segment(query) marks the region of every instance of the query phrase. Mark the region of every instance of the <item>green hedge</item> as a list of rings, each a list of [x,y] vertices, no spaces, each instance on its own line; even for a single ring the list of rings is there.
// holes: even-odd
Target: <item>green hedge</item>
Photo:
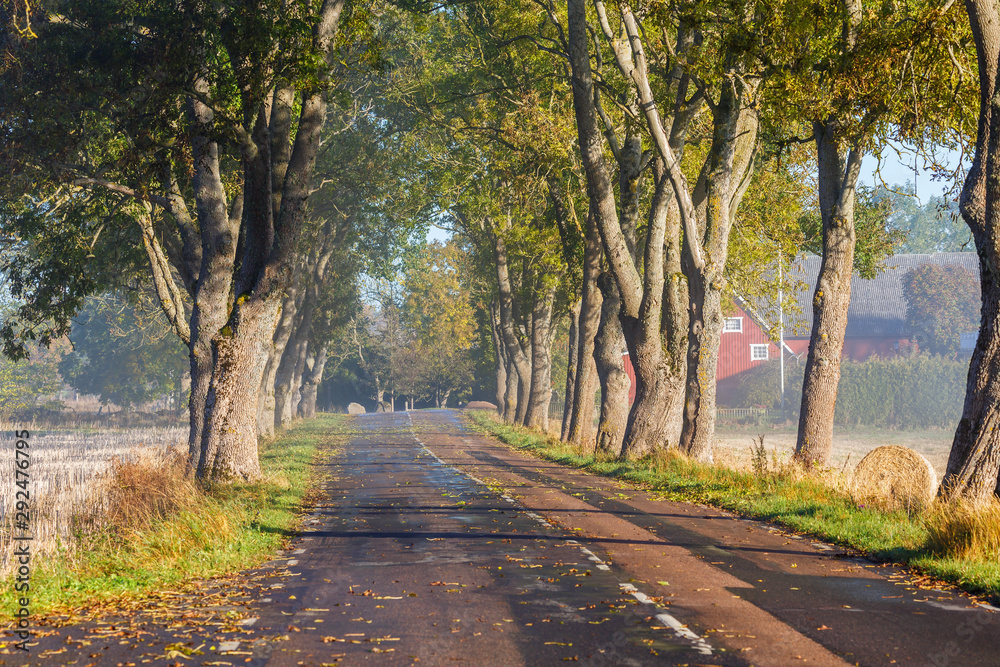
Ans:
[[[954,427],[961,415],[969,362],[967,358],[956,360],[939,356],[918,355],[884,359],[875,357],[863,362],[842,361],[835,417],[836,425],[901,428]],[[735,407],[777,407],[780,399],[779,365],[776,360],[759,365],[742,375],[735,393]],[[795,416],[800,406],[804,364],[786,362],[786,411]]]

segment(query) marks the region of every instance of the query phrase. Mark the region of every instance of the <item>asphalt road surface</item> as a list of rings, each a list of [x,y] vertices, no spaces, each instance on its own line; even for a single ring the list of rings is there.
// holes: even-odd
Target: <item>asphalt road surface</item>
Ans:
[[[518,454],[468,429],[456,410],[357,416],[353,438],[329,464],[320,496],[289,550],[261,569],[207,585],[198,596],[165,594],[145,608],[87,618],[71,626],[39,629],[29,656],[0,647],[0,665],[320,665],[387,664],[543,666],[574,662],[590,665],[931,665],[935,667],[1000,665],[1000,612],[953,591],[932,588],[898,568],[876,565],[831,546],[702,506],[656,500],[630,487]]]

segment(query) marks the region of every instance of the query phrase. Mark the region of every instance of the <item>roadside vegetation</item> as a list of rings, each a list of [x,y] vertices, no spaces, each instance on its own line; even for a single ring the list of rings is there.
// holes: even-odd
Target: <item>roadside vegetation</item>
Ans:
[[[92,483],[101,491],[86,510],[75,515],[76,537],[51,557],[33,561],[30,596],[32,613],[41,615],[103,601],[134,599],[164,588],[177,590],[189,581],[201,581],[250,568],[268,560],[296,530],[302,508],[318,477],[317,463],[339,442],[347,416],[324,414],[312,420],[297,423],[261,448],[262,479],[254,484],[200,485],[185,475],[185,453],[172,450],[114,462],[107,474]],[[0,597],[0,613],[12,615],[16,603],[12,575],[6,574]]]
[[[469,413],[477,428],[518,449],[544,459],[637,484],[668,500],[703,503],[750,517],[766,520],[862,552],[875,560],[908,565],[929,576],[958,585],[965,590],[1000,602],[1000,504],[996,500],[977,506],[941,500],[923,511],[892,510],[856,503],[850,495],[848,476],[832,469],[807,472],[793,462],[782,461],[762,449],[754,449],[749,468],[743,469],[699,463],[677,452],[660,450],[636,461],[608,460],[540,432],[500,422],[487,412],[477,411]]]

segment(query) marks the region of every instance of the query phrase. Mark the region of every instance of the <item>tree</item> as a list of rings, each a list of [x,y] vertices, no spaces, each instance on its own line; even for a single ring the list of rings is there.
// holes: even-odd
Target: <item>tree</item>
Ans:
[[[451,392],[460,389],[468,389],[472,381],[470,352],[475,331],[474,312],[464,285],[463,274],[467,272],[465,251],[454,240],[444,244],[435,242],[426,246],[406,263],[403,285],[402,323],[411,338],[405,365],[413,376],[410,381],[412,395],[433,399],[437,407],[444,407]]]
[[[974,247],[969,229],[962,218],[958,203],[948,196],[933,196],[920,206],[911,183],[886,188],[881,186],[875,190],[875,199],[887,200],[889,209],[888,226],[904,233],[905,237],[896,250],[897,253],[915,254],[971,251]]]
[[[128,410],[166,395],[179,395],[188,367],[184,346],[174,334],[159,308],[147,297],[134,302],[121,296],[109,295],[103,298],[91,298],[74,323],[70,338],[73,344],[73,351],[65,355],[59,364],[59,370],[64,380],[82,393],[99,395],[102,404],[114,403]]]
[[[980,501],[1000,492],[1000,432],[994,425],[998,415],[997,397],[1000,393],[1000,285],[996,267],[1000,267],[1000,128],[1000,114],[994,113],[1000,73],[1000,15],[994,0],[969,0],[965,5],[975,42],[979,76],[978,124],[974,157],[965,181],[960,199],[961,213],[971,231],[980,260],[981,327],[970,364],[963,412],[957,428],[940,492],[943,497]]]
[[[878,189],[860,185],[855,190],[855,205],[853,221],[855,233],[855,245],[852,261],[853,271],[866,279],[872,279],[886,269],[886,260],[899,251],[909,237],[907,231],[893,224],[893,202],[879,193]],[[806,251],[823,256],[823,236],[822,217],[816,207],[812,207],[799,221],[804,236],[803,247]]]
[[[19,43],[37,36],[32,29],[31,15],[34,10],[32,0],[9,0],[0,6],[0,77],[8,70],[15,69],[18,64],[18,55]]]
[[[340,0],[239,3],[189,3],[76,0],[48,8],[31,27],[41,37],[22,46],[17,77],[6,72],[0,86],[0,113],[4,119],[0,160],[5,166],[0,197],[8,202],[30,194],[29,215],[65,228],[81,250],[110,229],[148,257],[148,271],[167,317],[189,349],[192,387],[189,450],[191,465],[200,479],[252,480],[260,476],[257,452],[257,399],[283,292],[290,284],[321,136],[329,114],[328,98],[345,70],[378,56],[368,7]],[[29,305],[2,328],[8,351],[16,354],[40,324],[53,317],[57,333],[97,286],[89,274],[92,256],[77,251],[72,265],[54,256],[26,259],[18,289]],[[46,297],[53,281],[61,283],[58,298]]]
[[[961,265],[949,265],[925,264],[907,272],[901,280],[907,305],[906,322],[920,348],[934,354],[953,357],[959,352],[961,334],[979,331],[979,295],[975,277]]]
[[[603,119],[590,62],[586,6],[581,0],[569,0],[567,36],[580,148],[587,175],[592,211],[597,218],[608,260],[622,302],[621,320],[636,376],[636,400],[630,415],[621,456],[637,456],[666,442],[672,417],[683,396],[683,420],[679,446],[691,456],[710,457],[716,397],[714,380],[722,322],[721,306],[729,235],[738,205],[748,184],[757,144],[759,79],[755,31],[762,26],[757,6],[723,17],[731,8],[722,6],[712,19],[687,13],[683,8],[634,10],[626,3],[617,3],[616,17],[610,17],[603,2],[595,2],[598,25],[623,83],[618,105],[626,107],[632,123],[643,123],[653,149],[648,159],[653,169],[654,192],[650,202],[643,255],[633,252],[627,223],[629,188],[620,187],[617,202],[604,158],[598,118]],[[701,172],[690,181],[683,167],[685,144],[699,114],[706,106],[709,112],[701,130],[708,143],[698,154]],[[725,55],[717,59],[707,55],[714,51]],[[673,41],[669,47],[660,34]]]
[[[16,416],[21,417],[30,417],[32,412],[39,408],[58,407],[57,403],[42,404],[41,400],[58,392],[64,385],[58,370],[59,362],[68,345],[65,341],[59,341],[50,348],[39,346],[32,351],[31,358],[16,361],[0,357],[0,415],[6,419]]]
[[[566,143],[566,127],[559,123],[566,98],[551,76],[551,62],[528,41],[516,38],[538,27],[522,3],[486,2],[452,9],[450,22],[438,24],[428,60],[435,63],[413,105],[425,111],[428,132],[437,138],[437,150],[430,153],[426,173],[445,219],[472,245],[481,277],[490,281],[489,297],[480,305],[492,329],[491,337],[496,345],[495,365],[500,410],[508,421],[546,428],[551,397],[551,347],[556,323],[568,301],[568,256],[563,252],[560,230],[575,227],[573,204],[565,198],[563,171],[572,169]]]
[[[807,134],[816,145],[818,206],[822,225],[822,262],[814,294],[812,328],[804,378],[795,460],[809,465],[826,464],[831,451],[833,423],[858,231],[856,223],[857,181],[864,153],[876,150],[880,138],[890,137],[921,146],[952,142],[963,130],[962,79],[968,54],[954,3],[912,3],[905,5],[866,6],[856,0],[834,0],[819,7],[789,5],[791,23],[805,31],[791,30],[782,37],[793,63],[783,74],[789,77],[771,90],[782,98],[774,105],[780,109],[790,103],[792,116],[808,127]]]

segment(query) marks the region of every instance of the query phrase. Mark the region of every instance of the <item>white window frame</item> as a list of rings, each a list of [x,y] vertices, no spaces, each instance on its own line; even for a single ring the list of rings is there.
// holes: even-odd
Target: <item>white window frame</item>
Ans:
[[[750,361],[763,361],[769,359],[769,344],[750,344]],[[762,348],[764,357],[758,357],[755,353]]]
[[[742,323],[744,318],[742,317],[725,317],[724,322],[723,333],[742,333],[743,331]],[[738,328],[732,329],[728,328],[730,322],[734,322],[734,321],[738,323]]]

